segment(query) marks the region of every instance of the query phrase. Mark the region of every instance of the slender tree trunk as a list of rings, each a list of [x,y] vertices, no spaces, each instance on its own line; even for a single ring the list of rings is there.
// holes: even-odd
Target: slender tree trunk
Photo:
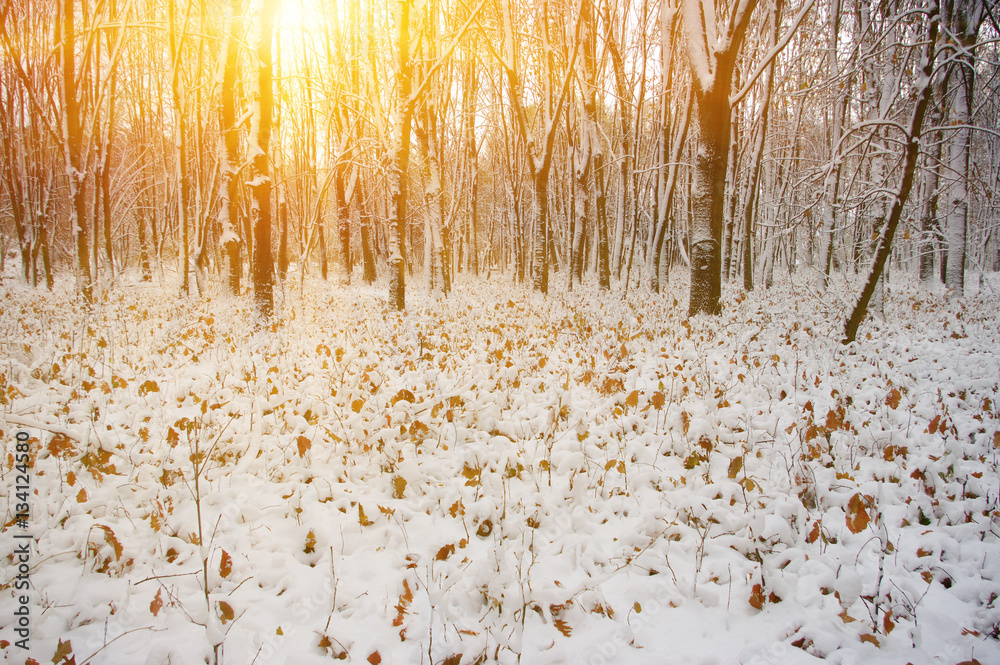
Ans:
[[[223,82],[220,97],[221,142],[220,148],[221,202],[219,215],[222,234],[220,241],[227,255],[229,267],[229,287],[232,293],[238,295],[241,290],[242,265],[241,244],[238,230],[241,226],[240,217],[240,189],[238,178],[240,158],[239,153],[239,136],[236,124],[236,93],[239,59],[239,49],[242,38],[241,24],[242,0],[230,0],[224,48]]]
[[[397,49],[399,60],[399,69],[396,76],[396,93],[397,103],[393,135],[394,148],[393,162],[390,174],[390,188],[392,200],[391,217],[389,221],[389,309],[396,311],[405,311],[405,265],[404,256],[407,219],[407,175],[409,164],[412,108],[411,91],[412,68],[409,60],[410,18],[411,0],[397,0],[397,24],[398,28]]]
[[[62,93],[64,123],[65,166],[69,184],[70,214],[70,226],[76,242],[78,265],[78,287],[88,302],[94,302],[89,251],[89,237],[86,218],[86,168],[83,155],[84,142],[78,97],[78,83],[76,79],[74,4],[73,0],[62,0],[60,7],[61,12],[57,42],[61,41]]]
[[[374,222],[370,209],[365,197],[363,182],[359,178],[359,184],[355,191],[358,201],[363,269],[363,278],[366,284],[372,285],[376,279],[374,243],[372,228]]]
[[[968,181],[971,139],[971,130],[961,125],[968,125],[971,117],[973,75],[973,64],[960,57],[959,64],[953,72],[956,76],[952,106],[952,124],[957,125],[948,141],[948,206],[945,222],[947,238],[947,256],[946,285],[958,296],[964,295],[969,210],[968,197]]]
[[[478,198],[479,176],[478,150],[475,130],[476,112],[478,92],[477,62],[474,53],[470,53],[466,67],[465,86],[464,92],[465,100],[463,107],[464,112],[466,160],[466,164],[469,171],[469,193],[467,205],[469,210],[468,250],[469,268],[474,276],[479,276],[478,235]]]
[[[624,254],[624,247],[630,210],[633,204],[632,174],[634,154],[634,145],[632,139],[630,107],[632,103],[631,87],[626,79],[624,62],[615,35],[616,27],[612,17],[609,3],[604,3],[605,44],[611,57],[619,109],[619,119],[622,145],[620,159],[615,159],[619,164],[619,205],[617,210],[612,260],[612,266],[616,279],[621,280]]]
[[[116,52],[115,39],[118,28],[109,28],[106,43],[111,71],[108,76],[107,111],[106,125],[101,151],[101,177],[100,184],[102,195],[102,212],[105,254],[108,265],[108,273],[114,280],[115,272],[112,226],[111,169],[111,161],[114,153],[115,115],[117,103],[117,92],[118,70],[115,60]],[[114,0],[112,0],[110,12],[112,22],[118,20]]]
[[[542,173],[538,173],[533,176],[535,217],[536,218],[533,263],[533,288],[543,294],[547,294],[548,288],[549,269],[548,236],[549,229],[548,182],[548,168]]]
[[[178,220],[180,228],[182,287],[183,293],[190,295],[190,247],[188,209],[191,195],[187,161],[187,149],[185,135],[184,102],[182,90],[180,68],[180,46],[177,33],[175,0],[168,0],[168,13],[171,66],[171,86],[174,114],[174,171],[175,179],[179,186],[179,191],[176,201]],[[179,38],[183,40],[183,33]]]
[[[752,251],[754,240],[759,183],[768,128],[773,84],[774,64],[773,60],[764,72],[763,91],[759,112],[758,131],[751,160],[751,169],[744,211],[744,226],[745,234],[743,246],[744,260],[743,288],[748,291],[754,288],[753,278],[754,266]],[[783,4],[782,0],[777,0],[771,14],[769,47],[773,48],[777,42],[777,34]]]
[[[666,178],[658,212],[659,221],[655,231],[650,274],[651,286],[654,292],[659,293],[661,284],[664,280],[661,270],[665,240],[670,232],[679,167],[681,157],[689,128],[694,99],[692,90],[689,94],[681,115],[680,126],[677,134],[672,141],[672,147],[666,169]]]
[[[289,264],[289,240],[288,217],[288,207],[285,198],[281,195],[278,202],[278,209],[280,232],[279,238],[278,261],[278,272],[279,278],[283,281],[287,279],[287,275]]]
[[[347,285],[351,284],[351,275],[353,267],[353,258],[351,250],[350,202],[347,196],[345,179],[346,175],[344,165],[336,165],[337,173],[334,186],[337,211],[337,217],[338,239],[340,259],[341,283]],[[345,159],[342,155],[341,160]]]
[[[855,341],[858,330],[867,313],[869,304],[874,294],[892,249],[892,242],[906,202],[913,185],[920,148],[920,138],[925,114],[931,95],[931,76],[933,71],[935,43],[938,35],[940,16],[936,13],[931,17],[928,32],[927,44],[921,65],[921,75],[917,87],[918,95],[907,135],[901,181],[881,234],[870,272],[857,303],[845,325],[845,336],[843,341],[846,345]]]
[[[722,273],[722,281],[729,281],[733,270],[734,256],[734,245],[737,241],[736,234],[736,216],[737,204],[741,201],[740,190],[739,166],[740,160],[740,120],[738,114],[733,113],[731,120],[730,141],[731,149],[729,155],[727,170],[728,193],[723,244]],[[743,196],[744,204],[747,197]]]
[[[846,101],[846,94],[838,94],[834,101],[830,133],[830,143],[834,160],[826,177],[825,186],[827,203],[822,224],[821,267],[821,286],[823,290],[827,289],[833,264],[834,240],[839,208],[840,162],[839,154],[841,138],[843,133],[844,116]],[[831,27],[830,66],[831,78],[835,79],[839,77],[838,43],[841,21],[841,0],[833,0]]]
[[[940,142],[935,142],[933,152],[926,161],[923,173],[923,184],[924,196],[920,217],[921,233],[918,247],[919,257],[919,276],[922,285],[926,286],[931,284],[935,279],[934,266],[934,260],[936,241],[939,230],[937,221],[939,196],[939,174],[938,170],[941,152]]]
[[[272,35],[274,19],[277,7],[277,0],[263,0],[259,16],[259,42],[255,45],[258,64],[258,102],[252,125],[249,150],[253,167],[254,176],[251,188],[255,196],[254,251],[253,274],[255,300],[258,314],[262,323],[268,323],[273,315],[274,303],[273,280],[274,266],[271,243],[272,231],[271,196],[272,184],[268,155],[272,128],[273,90],[272,49]]]

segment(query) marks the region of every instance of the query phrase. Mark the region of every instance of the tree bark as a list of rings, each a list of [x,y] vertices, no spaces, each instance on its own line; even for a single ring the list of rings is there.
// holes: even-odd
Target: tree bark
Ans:
[[[396,311],[405,311],[405,264],[404,257],[407,216],[407,176],[409,161],[412,110],[411,89],[412,69],[409,56],[410,26],[410,5],[412,0],[397,0],[397,23],[398,27],[397,48],[399,67],[396,78],[396,92],[397,104],[393,133],[393,162],[390,172],[390,188],[392,200],[392,208],[389,223],[389,309]]]
[[[74,0],[62,0],[58,39],[61,43],[62,84],[64,119],[65,166],[69,184],[70,212],[70,226],[76,241],[78,270],[77,277],[78,287],[88,302],[94,301],[89,251],[89,235],[86,219],[86,169],[83,156],[83,136],[78,96],[78,85],[75,74]]]
[[[180,72],[180,55],[181,45],[178,41],[175,15],[176,11],[174,0],[169,0],[168,5],[169,38],[171,63],[171,88],[174,118],[174,171],[175,179],[179,186],[179,191],[176,202],[176,209],[180,230],[182,286],[183,293],[190,294],[190,249],[188,207],[190,199],[190,183],[187,164],[187,149],[185,135],[184,100],[182,90]]]
[[[258,95],[257,108],[253,118],[249,150],[253,167],[253,179],[251,187],[255,197],[254,244],[253,276],[255,301],[260,324],[268,324],[273,316],[274,302],[274,264],[272,256],[272,225],[271,202],[272,181],[270,176],[269,153],[272,126],[273,94],[272,36],[274,19],[277,7],[277,0],[263,0],[259,16],[259,41],[255,47],[258,63]]]
[[[221,186],[220,224],[222,231],[220,241],[225,250],[229,266],[229,289],[237,296],[241,290],[242,265],[241,244],[238,230],[241,226],[240,215],[240,189],[238,178],[240,158],[239,153],[239,136],[236,124],[236,93],[239,59],[239,47],[243,37],[240,28],[240,17],[242,13],[242,0],[230,0],[223,52],[224,59],[222,88],[220,98],[221,143],[219,147]]]
[[[690,249],[691,275],[689,317],[702,313],[716,315],[720,313],[722,254],[724,231],[726,176],[730,146],[731,107],[730,98],[736,59],[758,0],[741,3],[724,39],[710,41],[708,34],[716,31],[714,9],[711,2],[699,0],[682,0],[695,94],[697,100],[699,137],[693,172],[691,245]]]

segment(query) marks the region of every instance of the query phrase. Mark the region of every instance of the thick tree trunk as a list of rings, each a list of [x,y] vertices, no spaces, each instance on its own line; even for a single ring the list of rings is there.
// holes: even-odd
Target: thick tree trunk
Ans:
[[[689,317],[701,313],[715,315],[720,313],[722,250],[725,197],[725,180],[729,149],[730,125],[729,85],[718,83],[710,89],[697,92],[699,140],[694,165],[693,201],[690,256],[691,260],[691,276]]]
[[[946,218],[947,252],[946,285],[960,297],[964,292],[969,212],[968,200],[972,131],[969,127],[972,117],[976,75],[975,46],[980,28],[986,17],[987,3],[982,0],[947,0],[942,7],[942,13],[947,24],[949,39],[957,41],[954,67],[951,71],[955,92],[951,108],[951,123],[954,128],[948,139],[949,186],[948,209]]]
[[[359,184],[355,191],[358,201],[363,269],[363,278],[366,284],[373,284],[376,277],[374,242],[372,230],[374,222],[368,204],[365,199],[363,188],[363,181],[359,180]]]
[[[751,0],[740,4],[737,13],[730,21],[727,34],[718,40],[710,40],[707,35],[716,31],[714,12],[708,10],[701,0],[682,0],[686,33],[698,110],[699,136],[693,171],[690,256],[691,264],[691,280],[689,306],[689,317],[702,313],[714,315],[720,313],[722,257],[726,193],[726,175],[730,145],[731,112],[730,97],[736,60],[757,1]]]

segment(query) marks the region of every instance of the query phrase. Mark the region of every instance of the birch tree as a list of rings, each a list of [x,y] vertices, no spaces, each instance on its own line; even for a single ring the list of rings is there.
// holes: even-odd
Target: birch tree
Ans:
[[[959,296],[964,295],[968,227],[969,221],[969,182],[972,133],[971,125],[976,68],[974,52],[980,27],[986,16],[986,0],[942,0],[941,11],[947,31],[949,46],[953,52],[949,88],[953,95],[949,105],[950,133],[947,144],[947,209],[945,226],[947,235],[947,262],[946,285]]]
[[[391,210],[389,222],[389,309],[397,311],[405,311],[405,242],[408,186],[407,182],[412,124],[413,104],[411,97],[412,89],[412,66],[410,62],[410,13],[412,0],[396,0],[396,19],[397,29],[396,48],[398,67],[395,83],[396,108],[393,122],[390,179]]]

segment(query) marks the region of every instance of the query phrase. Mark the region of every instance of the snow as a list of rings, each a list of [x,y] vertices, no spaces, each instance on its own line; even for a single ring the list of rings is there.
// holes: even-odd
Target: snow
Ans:
[[[202,663],[218,644],[220,663],[317,663],[345,653],[345,662],[438,662],[457,654],[463,662],[538,663],[947,663],[1000,660],[1000,546],[997,541],[1000,439],[1000,300],[989,285],[960,299],[924,291],[897,272],[886,301],[886,321],[866,323],[858,342],[845,348],[837,342],[853,294],[841,285],[825,297],[787,283],[748,295],[726,290],[723,316],[685,319],[686,286],[674,277],[663,295],[578,290],[544,298],[512,282],[459,280],[447,300],[409,292],[407,313],[386,312],[384,287],[334,287],[315,280],[288,290],[275,332],[250,331],[251,303],[219,292],[204,300],[172,298],[177,289],[138,283],[112,289],[91,311],[65,282],[53,295],[4,281],[0,317],[0,430],[9,455],[19,429],[33,436],[31,651],[3,648],[7,660],[50,662],[60,640],[69,641],[78,663]],[[8,462],[0,481],[12,520],[15,478]],[[11,522],[0,535],[0,556],[9,557],[20,529]],[[13,616],[15,597],[0,593],[0,617]],[[11,590],[12,565],[0,580]]]
[[[265,154],[259,142],[260,130],[260,119],[261,113],[259,100],[254,100],[251,110],[251,127],[247,150],[247,161],[252,162],[258,157]]]
[[[699,88],[703,91],[711,89],[714,81],[714,75],[710,59],[714,53],[709,54],[709,44],[716,46],[716,34],[714,22],[714,3],[701,0],[681,0],[681,7],[684,27],[688,48],[688,56],[691,60],[692,71],[698,81]]]

